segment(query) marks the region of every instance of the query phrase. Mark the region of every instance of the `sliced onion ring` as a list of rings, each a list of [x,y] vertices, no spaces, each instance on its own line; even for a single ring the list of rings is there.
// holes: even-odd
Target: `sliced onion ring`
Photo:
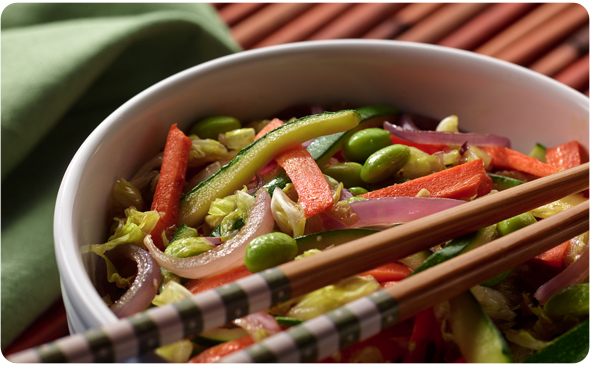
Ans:
[[[233,321],[234,324],[242,328],[257,342],[264,338],[264,337],[273,335],[281,331],[281,327],[273,316],[263,311],[251,314]],[[265,331],[265,333],[261,335],[260,331],[261,329]]]
[[[254,202],[245,226],[233,237],[226,242],[202,254],[196,256],[185,258],[179,258],[166,254],[155,247],[150,235],[145,236],[144,243],[149,250],[151,254],[162,267],[182,277],[192,279],[197,279],[222,273],[242,264],[243,264],[245,251],[248,244],[251,240],[259,236],[272,232],[274,225],[274,220],[271,211],[270,205],[271,197],[265,189],[260,189]]]
[[[509,139],[505,137],[490,134],[478,133],[467,133],[445,132],[434,131],[412,130],[406,129],[392,124],[388,122],[384,122],[384,129],[388,131],[392,134],[400,138],[413,142],[425,144],[441,144],[462,146],[465,142],[477,146],[501,146],[510,148],[511,144]]]
[[[129,316],[147,309],[158,291],[162,278],[160,269],[157,263],[147,251],[137,246],[130,244],[126,244],[117,247],[109,252],[109,256],[115,255],[127,258],[136,262],[137,266],[137,273],[131,287],[109,308],[120,318]]]
[[[549,298],[559,291],[569,286],[581,283],[588,277],[590,271],[589,268],[589,251],[587,247],[584,252],[576,261],[566,268],[560,273],[538,288],[534,295],[534,296],[542,305],[546,303]]]

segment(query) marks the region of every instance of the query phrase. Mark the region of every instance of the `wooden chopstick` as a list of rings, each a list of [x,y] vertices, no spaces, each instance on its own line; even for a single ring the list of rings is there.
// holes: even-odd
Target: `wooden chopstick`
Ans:
[[[267,4],[264,3],[230,3],[232,4],[227,4],[218,11],[220,18],[229,26],[233,26],[247,17],[259,10]]]
[[[221,362],[235,363],[250,362],[314,362],[328,357],[336,352],[375,335],[383,330],[443,301],[450,299],[489,279],[494,277],[534,257],[568,239],[587,231],[589,223],[589,203],[588,201],[468,252],[405,279],[392,286],[350,303],[329,313],[311,319],[286,331],[270,337],[249,348],[223,358]]]
[[[584,89],[588,87],[589,71],[589,61],[588,52],[586,54],[560,72],[554,76],[555,80],[559,81],[579,91],[583,91]]]
[[[428,248],[445,240],[465,234],[588,188],[589,174],[589,163],[511,188],[427,217],[335,247],[323,253],[258,273],[222,287],[207,291],[181,301],[154,308],[96,329],[64,338],[49,344],[13,355],[9,360],[15,362],[74,362],[101,361],[118,362],[137,356],[144,352],[222,325],[247,314],[263,310],[298,296],[325,286],[339,279],[358,274],[385,263]]]

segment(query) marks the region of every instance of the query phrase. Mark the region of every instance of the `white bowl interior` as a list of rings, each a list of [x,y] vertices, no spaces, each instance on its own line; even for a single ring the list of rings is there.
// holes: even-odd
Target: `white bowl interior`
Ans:
[[[441,119],[452,114],[458,115],[461,128],[469,131],[494,133],[511,138],[513,148],[526,153],[538,142],[551,146],[576,139],[588,148],[588,98],[583,95],[552,80],[521,67],[471,53],[428,45],[390,41],[334,41],[307,42],[245,52],[215,60],[180,73],[150,88],[129,101],[110,116],[92,133],[71,162],[61,186],[55,211],[54,234],[57,257],[71,330],[77,332],[116,320],[94,289],[88,276],[88,258],[83,249],[85,245],[105,242],[109,224],[108,213],[112,183],[120,177],[129,178],[140,165],[160,150],[164,143],[169,126],[175,122],[184,130],[200,117],[223,114],[234,116],[244,121],[269,117],[285,107],[304,102],[325,103],[347,101],[360,105],[386,103],[406,111],[418,113]]]

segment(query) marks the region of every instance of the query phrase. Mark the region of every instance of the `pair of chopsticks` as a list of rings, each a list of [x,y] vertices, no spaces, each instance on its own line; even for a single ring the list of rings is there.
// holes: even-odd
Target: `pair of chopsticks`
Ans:
[[[156,348],[222,325],[247,314],[257,312],[330,284],[339,279],[358,274],[395,259],[402,258],[441,242],[476,230],[588,188],[590,166],[586,164],[503,191],[424,218],[335,247],[323,253],[279,266],[178,302],[155,308],[98,328],[9,356],[11,362],[120,362],[140,355]],[[588,230],[588,206],[586,202],[402,281],[397,285],[351,303],[334,312],[321,316],[274,336],[244,351],[228,356],[226,362],[254,361],[282,361],[291,362],[314,361],[330,355],[343,347],[362,340],[430,306],[467,290],[471,287]]]

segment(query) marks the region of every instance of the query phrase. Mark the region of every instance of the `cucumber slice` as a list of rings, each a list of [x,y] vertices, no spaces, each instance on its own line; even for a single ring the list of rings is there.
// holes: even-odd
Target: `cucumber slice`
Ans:
[[[339,245],[380,231],[379,230],[358,228],[360,229],[350,229],[334,230],[302,236],[295,239],[298,247],[298,256],[308,250],[313,249],[323,250],[333,245]]]
[[[533,157],[544,163],[546,163],[546,147],[538,143],[537,142],[534,148],[533,148],[529,154],[530,157]]]
[[[491,177],[493,184],[494,188],[497,190],[501,191],[524,183],[523,181],[512,178],[506,177],[501,175],[493,174],[489,173],[488,175]]]
[[[355,128],[361,120],[361,115],[353,110],[346,110],[333,113],[328,112],[297,119],[269,132],[264,136],[243,149],[232,160],[213,175],[199,184],[181,198],[178,219],[178,223],[194,227],[200,224],[206,215],[211,203],[214,199],[228,196],[248,183],[254,175],[273,159],[277,155],[310,139],[349,130]]]
[[[489,317],[481,307],[473,295],[469,292],[465,292],[449,300],[450,308],[450,322],[454,338],[460,349],[467,363],[506,363],[512,361],[511,354],[505,339]]]
[[[276,316],[275,318],[277,322],[280,326],[289,326],[289,327],[298,325],[304,322],[303,320],[295,318],[289,317]]]
[[[316,161],[318,166],[322,167],[326,165],[330,159],[337,151],[341,149],[345,141],[358,131],[362,129],[378,127],[382,127],[385,120],[391,122],[394,116],[400,114],[399,110],[390,106],[384,105],[374,105],[359,108],[355,110],[361,115],[361,120],[358,126],[347,131],[324,136],[316,138],[308,147],[307,149]]]
[[[578,363],[585,359],[589,352],[589,321],[586,320],[568,332],[556,339],[553,343],[526,359],[524,363]]]

